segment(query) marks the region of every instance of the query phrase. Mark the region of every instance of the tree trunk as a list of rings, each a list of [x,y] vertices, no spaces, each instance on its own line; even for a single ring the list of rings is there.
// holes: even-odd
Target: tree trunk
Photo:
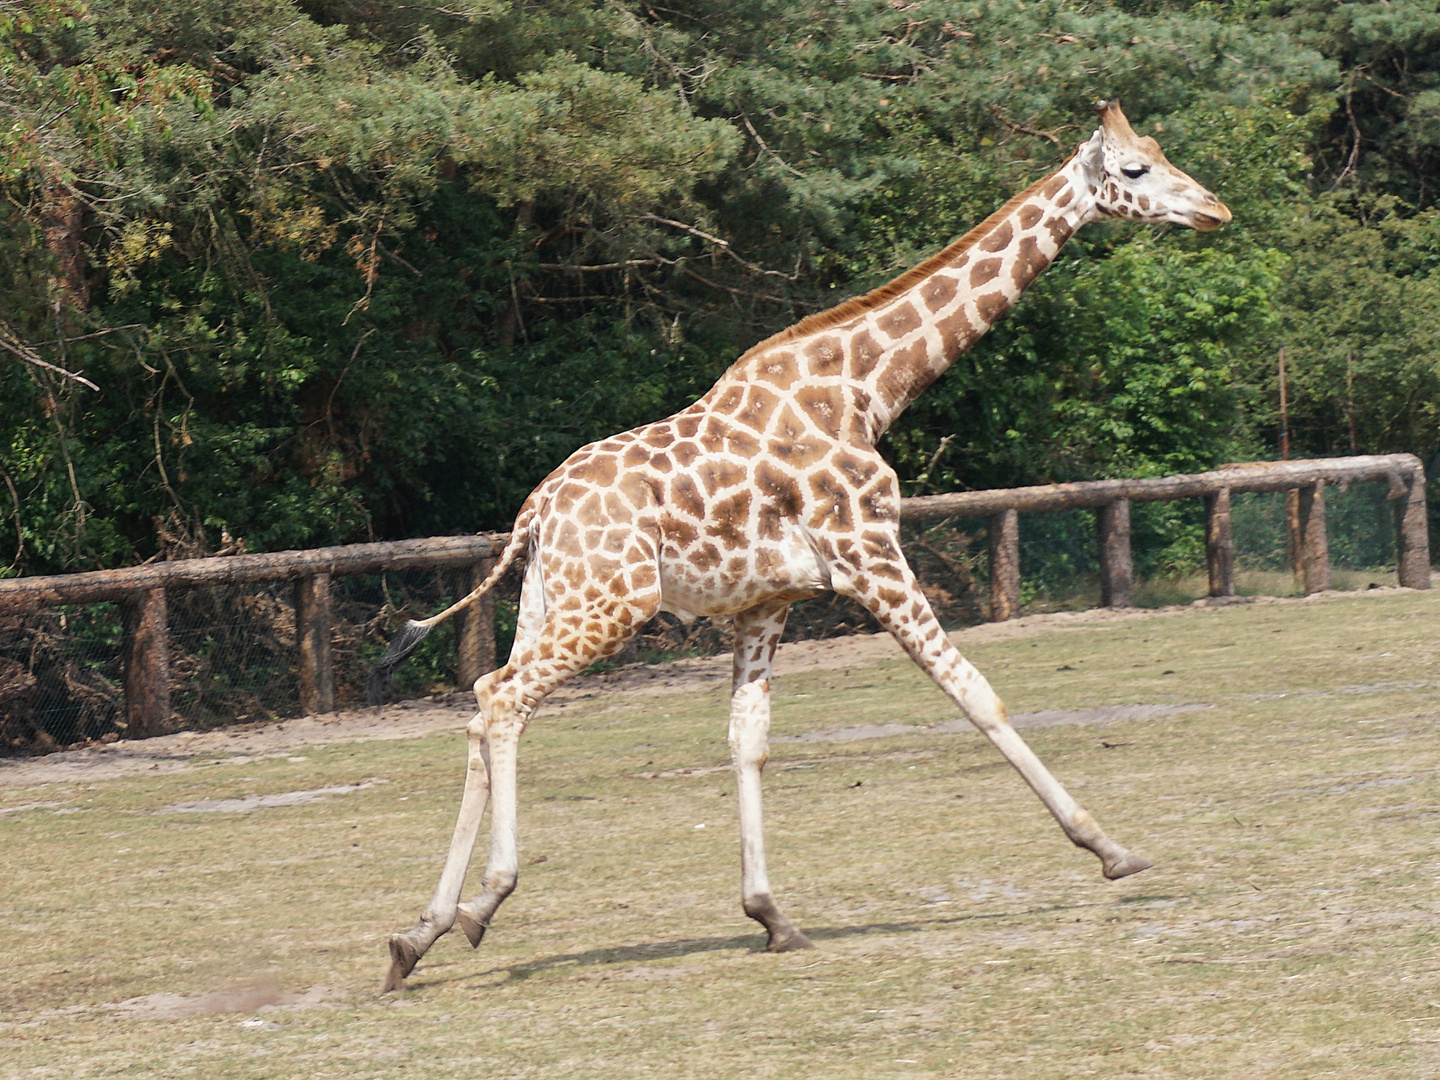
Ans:
[[[51,278],[51,301],[57,312],[66,307],[82,311],[88,307],[89,291],[86,279],[83,234],[84,206],[75,196],[71,188],[57,177],[46,177],[42,187],[41,221],[46,245],[56,262],[56,272]]]

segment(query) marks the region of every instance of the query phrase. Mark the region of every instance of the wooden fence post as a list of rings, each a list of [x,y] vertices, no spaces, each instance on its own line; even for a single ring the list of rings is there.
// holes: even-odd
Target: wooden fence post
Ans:
[[[295,587],[295,606],[299,677],[299,694],[301,710],[306,715],[320,715],[335,712],[335,706],[330,574],[321,573],[299,579]]]
[[[1231,491],[1223,488],[1213,494],[1205,497],[1206,525],[1206,549],[1209,584],[1209,597],[1227,597],[1235,595],[1234,563],[1235,553],[1231,517]]]
[[[143,590],[127,605],[124,680],[126,733],[127,738],[141,738],[165,733],[170,715],[169,651],[166,593],[163,588]]]
[[[462,689],[469,689],[479,677],[495,669],[496,653],[494,626],[495,612],[493,589],[459,614],[459,625],[457,629],[457,685]],[[495,559],[482,559],[457,575],[462,590],[467,594],[480,585],[493,568]]]
[[[1133,607],[1133,569],[1130,530],[1130,503],[1128,499],[1119,499],[1098,507],[1097,518],[1100,547],[1101,606],[1117,608]]]
[[[1324,491],[1325,484],[1323,480],[1300,489],[1298,503],[1300,558],[1305,593],[1309,594],[1330,589],[1330,570],[1326,525]]]
[[[1302,579],[1304,562],[1304,549],[1300,510],[1300,489],[1285,489],[1285,511],[1287,558],[1295,579]]]
[[[1418,589],[1430,589],[1430,567],[1427,514],[1425,495],[1425,478],[1422,470],[1417,469],[1412,475],[1408,490],[1395,504],[1395,519],[1397,542],[1397,576],[1400,586]]]
[[[1018,513],[1013,507],[994,515],[989,520],[990,577],[990,597],[991,621],[1004,621],[1017,617],[1020,612],[1020,581]]]

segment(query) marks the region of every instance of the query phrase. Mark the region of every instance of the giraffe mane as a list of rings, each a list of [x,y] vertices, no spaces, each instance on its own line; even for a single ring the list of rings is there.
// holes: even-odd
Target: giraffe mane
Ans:
[[[956,241],[889,282],[859,296],[850,298],[829,309],[809,315],[793,325],[758,343],[741,356],[741,361],[758,352],[835,327],[883,305],[906,292],[937,271],[949,265],[1025,202],[1056,173],[1049,173],[1019,193]]]

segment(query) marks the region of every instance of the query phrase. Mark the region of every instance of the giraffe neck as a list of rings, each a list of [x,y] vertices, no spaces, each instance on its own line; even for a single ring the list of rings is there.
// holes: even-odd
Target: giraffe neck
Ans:
[[[1036,182],[961,239],[881,289],[810,318],[753,349],[731,372],[743,381],[779,382],[790,387],[846,384],[853,414],[840,426],[874,444],[902,412],[1008,310],[1078,228],[1095,215],[1096,189],[1078,153],[1056,172]]]
[[[863,379],[871,395],[870,417],[876,438],[1014,304],[1037,276],[1051,264],[1066,241],[1094,212],[1095,194],[1078,154],[1061,169],[1031,186],[962,240],[941,254],[931,271],[893,299],[865,314],[850,339],[847,366],[853,378]]]

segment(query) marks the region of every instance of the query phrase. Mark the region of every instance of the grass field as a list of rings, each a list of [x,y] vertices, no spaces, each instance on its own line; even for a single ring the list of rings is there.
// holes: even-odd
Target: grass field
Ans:
[[[210,751],[181,773],[0,789],[0,1077],[561,1077],[1390,1078],[1440,1076],[1440,861],[1440,593],[1387,593],[1154,613],[1090,623],[1077,620],[962,646],[1017,712],[1140,703],[1213,706],[1150,720],[1031,728],[1025,738],[1109,832],[1158,864],[1145,874],[1106,884],[1093,857],[1070,846],[1022,782],[980,736],[919,731],[955,717],[946,700],[905,660],[797,673],[775,683],[775,734],[794,736],[865,724],[913,724],[917,731],[883,738],[777,742],[766,775],[770,871],[780,906],[817,942],[813,952],[762,954],[763,934],[739,912],[737,836],[724,736],[725,690],[712,684],[680,693],[604,691],[541,712],[521,748],[522,881],[478,952],[456,934],[439,942],[400,994],[379,996],[388,933],[410,927],[432,888],[452,825],[464,760],[461,735],[326,745],[240,761]],[[312,801],[254,798],[335,788]]]

